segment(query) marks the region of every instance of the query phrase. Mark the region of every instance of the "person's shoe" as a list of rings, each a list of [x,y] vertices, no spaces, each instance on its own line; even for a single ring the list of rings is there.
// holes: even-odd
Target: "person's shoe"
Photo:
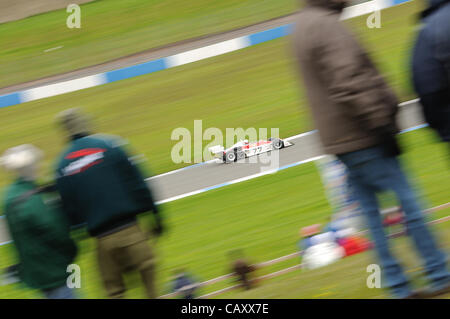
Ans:
[[[429,298],[428,295],[428,293],[424,290],[415,290],[409,295],[401,299],[424,299]]]
[[[450,283],[444,287],[440,289],[434,290],[430,289],[430,288],[413,291],[413,293],[406,297],[401,299],[424,299],[436,297],[449,293],[450,293]]]
[[[435,290],[433,290],[429,289],[427,293],[428,293],[429,297],[427,298],[437,297],[445,294],[450,293],[450,283],[447,284],[447,285],[442,288]]]

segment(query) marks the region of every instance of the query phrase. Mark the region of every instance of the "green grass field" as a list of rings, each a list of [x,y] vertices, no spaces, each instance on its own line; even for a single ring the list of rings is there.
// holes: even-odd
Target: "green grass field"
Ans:
[[[32,143],[44,150],[47,156],[43,170],[50,173],[52,161],[63,147],[64,137],[53,122],[55,113],[69,107],[81,107],[93,115],[97,131],[121,135],[128,139],[135,150],[146,154],[152,173],[160,173],[184,166],[170,161],[170,151],[175,142],[170,140],[172,129],[179,127],[192,128],[194,119],[203,119],[203,128],[250,127],[279,127],[282,138],[312,129],[300,83],[296,76],[288,39],[280,39],[271,42],[196,63],[99,87],[32,102],[0,110],[0,124],[3,133],[0,142],[0,151],[22,143]],[[173,270],[184,265],[201,280],[206,280],[229,272],[226,253],[235,248],[243,248],[252,262],[261,262],[295,252],[298,228],[315,223],[324,223],[330,211],[315,164],[310,163],[274,174],[183,199],[163,205],[170,231],[155,245],[155,252],[158,257],[158,290],[162,295]],[[409,82],[407,59],[415,24],[414,17],[421,7],[417,1],[382,12],[382,29],[370,30],[365,27],[364,17],[349,21],[372,53],[378,65],[403,101],[414,97]],[[354,281],[347,282],[346,275],[336,275],[341,298],[378,297],[380,292],[361,292],[361,284],[366,277],[364,265],[371,260],[368,253],[339,261],[335,266],[312,273],[293,273],[270,281],[246,295],[238,291],[225,295],[229,297],[315,297],[321,288],[332,290],[317,278],[334,276],[333,268],[353,275]],[[403,156],[429,207],[447,202],[449,197],[448,182],[449,178],[444,145],[435,143],[434,135],[426,129],[402,135],[401,141],[408,153]],[[82,268],[82,287],[80,292],[83,298],[105,298],[98,276],[95,259],[94,241],[76,233],[81,251],[76,261]],[[13,285],[0,287],[0,298],[41,297],[35,292]],[[13,245],[0,246],[0,270],[14,263]],[[259,271],[263,274],[294,264],[295,259]],[[231,285],[230,280],[204,289],[204,293]],[[138,298],[144,297],[141,287],[131,289],[128,296]],[[0,176],[0,188],[11,180],[2,172]],[[440,237],[448,232],[448,225],[438,226]],[[139,279],[135,275],[126,279],[131,286]],[[407,260],[413,260],[413,255],[408,252],[403,255]],[[405,241],[400,239],[398,244],[401,251]],[[447,215],[449,210],[433,216]],[[444,241],[448,248],[448,237],[443,236]],[[305,289],[295,284],[298,280]],[[148,221],[143,217],[144,228]],[[242,202],[249,204],[244,209]]]
[[[0,36],[2,47],[0,54],[0,87],[27,81],[105,62],[141,51],[183,40],[242,27],[294,12],[297,7],[297,0],[194,0],[190,1],[178,0],[98,0],[81,6],[81,29],[68,29],[65,22],[69,15],[65,9],[37,15],[23,20],[2,24],[0,30]],[[58,46],[64,47],[56,51],[48,52],[43,51]]]
[[[171,132],[178,127],[193,128],[194,120],[203,119],[203,128],[216,127],[224,131],[228,127],[280,128],[280,137],[286,137],[312,129],[306,102],[291,53],[289,38],[283,38],[242,50],[183,66],[159,72],[72,93],[35,101],[11,107],[0,109],[0,125],[4,138],[0,139],[0,153],[9,147],[24,143],[32,143],[46,151],[45,171],[50,172],[51,162],[63,148],[64,137],[54,122],[54,117],[59,111],[71,107],[81,107],[93,116],[96,131],[121,135],[130,141],[136,152],[142,152],[149,160],[151,170],[155,175],[190,164],[175,164],[170,159],[170,152],[176,141],[170,141]],[[414,32],[414,18],[421,6],[417,1],[382,11],[382,29],[368,29],[365,25],[365,17],[355,19],[349,22],[373,54],[379,66],[403,101],[416,97],[410,88],[407,57]],[[0,171],[0,187],[5,185],[9,179]]]
[[[369,274],[366,270],[367,266],[376,262],[371,251],[345,258],[330,266],[310,271],[306,270],[298,270],[262,282],[255,289],[248,291],[236,290],[219,295],[214,298],[247,299],[360,299],[370,299],[391,298],[390,294],[385,289],[369,289],[366,285],[366,281]],[[428,283],[423,273],[422,264],[413,251],[410,240],[406,238],[391,240],[392,246],[414,288],[424,288]],[[449,225],[444,224],[432,227],[441,241],[443,248],[448,252],[450,248]],[[438,296],[438,298],[450,298],[450,294]]]
[[[322,185],[314,163],[309,163],[285,170],[273,175],[258,178],[169,203],[163,206],[169,228],[169,232],[156,243],[155,250],[158,266],[158,287],[160,294],[164,293],[172,271],[178,267],[185,266],[201,280],[207,280],[229,272],[227,254],[231,249],[242,248],[253,263],[261,262],[282,256],[296,251],[298,228],[315,223],[324,223],[331,212],[324,194]],[[410,172],[413,180],[428,207],[434,206],[448,202],[449,196],[448,182],[450,174],[446,168],[447,162],[445,145],[434,143],[431,133],[423,129],[400,136],[401,142],[406,151],[402,158]],[[94,243],[92,239],[84,239],[78,234],[80,253],[76,262],[82,267],[82,287],[80,291],[85,298],[100,298],[105,296],[100,284],[95,262]],[[284,292],[264,288],[265,284],[255,292],[255,297],[287,296],[288,292],[292,290],[292,297],[314,297],[317,289],[322,288],[323,280],[316,281],[316,275],[301,274],[297,272],[292,274],[292,280],[298,277],[301,283],[309,288],[304,292],[288,278],[277,285],[278,279],[270,280],[268,287],[280,285],[284,282],[293,289]],[[372,257],[369,253],[344,260],[323,270],[331,277],[335,266],[342,270],[342,274],[337,273],[334,281],[345,286],[346,274],[354,273],[356,277],[351,285],[360,283],[366,276],[365,270],[360,266]],[[37,293],[21,289],[16,285],[0,287],[0,298],[39,297]],[[13,263],[12,245],[0,246],[0,268],[4,268]],[[363,288],[357,286],[352,289],[340,291],[338,297],[347,298],[373,297],[373,290],[361,295],[353,293]],[[439,237],[448,249],[450,244],[449,223],[440,225]],[[295,264],[295,259],[258,271],[262,275]],[[415,269],[417,262],[410,251],[402,255],[409,261],[404,266]],[[205,288],[200,292],[205,293],[231,285],[231,280]],[[141,288],[134,288],[129,293],[129,297],[140,298],[144,296]],[[431,214],[430,218],[437,218],[448,215],[450,209]],[[254,296],[235,291],[225,296],[250,297]],[[130,276],[127,280],[130,285],[137,281],[138,276]],[[148,222],[144,217],[141,221],[144,228]],[[247,204],[244,208],[242,202]]]

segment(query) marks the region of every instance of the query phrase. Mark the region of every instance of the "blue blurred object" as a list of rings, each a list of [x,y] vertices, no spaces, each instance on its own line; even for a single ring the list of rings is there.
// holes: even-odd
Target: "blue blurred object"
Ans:
[[[431,0],[428,8],[422,14],[422,28],[417,38],[413,53],[412,66],[412,70],[414,86],[416,91],[420,97],[424,115],[431,128],[435,129],[443,141],[450,142],[450,0]]]
[[[189,275],[185,272],[182,272],[177,275],[174,280],[173,287],[173,292],[178,292],[180,296],[184,299],[194,299],[195,297],[195,291],[197,290],[198,286],[198,285],[194,279]]]
[[[404,298],[410,296],[412,292],[409,282],[396,258],[392,254],[383,227],[376,198],[377,191],[390,189],[394,191],[402,206],[410,235],[414,240],[415,247],[422,257],[425,264],[427,276],[435,288],[449,283],[450,275],[447,269],[447,258],[444,252],[439,249],[432,234],[425,223],[420,206],[407,178],[403,172],[396,157],[387,157],[382,147],[378,146],[340,155],[339,157],[349,169],[351,182],[368,221],[370,231],[374,241],[380,264],[388,286],[398,298]]]

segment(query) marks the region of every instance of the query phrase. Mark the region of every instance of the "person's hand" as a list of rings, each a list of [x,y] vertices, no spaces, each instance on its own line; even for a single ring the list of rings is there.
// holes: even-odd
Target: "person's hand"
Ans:
[[[383,138],[382,146],[385,151],[385,154],[389,157],[395,157],[401,155],[402,152],[397,140],[396,136],[393,134],[386,134]]]
[[[164,228],[162,224],[163,223],[159,223],[153,227],[152,232],[155,236],[161,236],[165,229]]]
[[[162,235],[164,233],[165,229],[164,224],[163,226],[162,220],[159,215],[155,215],[155,224],[152,228],[152,234],[158,237]]]
[[[378,137],[380,145],[383,149],[385,153],[386,156],[391,157],[395,157],[401,155],[402,152],[397,140],[396,134],[397,130],[395,126],[388,126],[386,127],[382,127],[377,130],[376,134]]]

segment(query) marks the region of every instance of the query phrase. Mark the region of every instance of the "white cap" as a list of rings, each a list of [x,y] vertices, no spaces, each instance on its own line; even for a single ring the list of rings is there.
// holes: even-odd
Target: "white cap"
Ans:
[[[36,147],[30,144],[23,144],[6,150],[1,158],[0,163],[5,169],[5,170],[14,172],[20,176],[31,180],[35,179],[35,175],[38,162],[42,159],[43,155],[42,151]]]

